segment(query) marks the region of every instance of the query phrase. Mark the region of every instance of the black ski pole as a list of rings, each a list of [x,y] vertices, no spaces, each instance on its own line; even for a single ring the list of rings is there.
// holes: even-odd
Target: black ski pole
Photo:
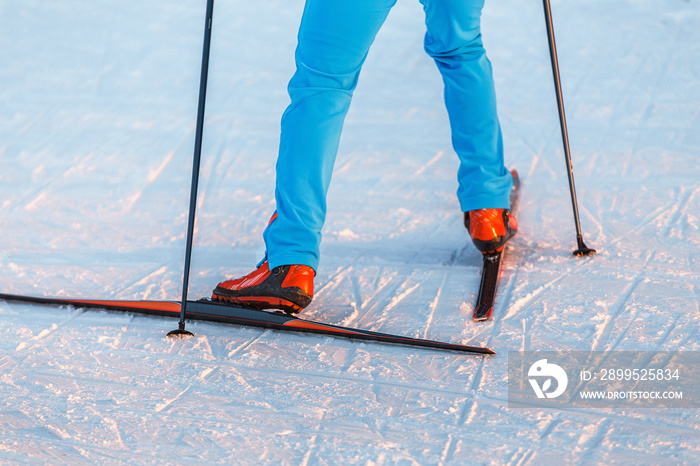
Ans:
[[[214,0],[207,0],[205,26],[201,70],[197,119],[196,126],[192,176],[186,246],[181,307],[181,312],[178,329],[169,332],[167,336],[194,336],[191,332],[185,330],[185,323],[190,266],[193,241],[200,164],[204,121],[208,68]]]
[[[573,174],[573,170],[570,152],[568,135],[559,70],[550,4],[550,0],[543,0],[545,19],[547,30],[550,54],[556,95],[564,150],[568,172],[568,177],[576,229],[578,249],[572,253],[577,256],[584,256],[595,254],[597,250],[589,248],[584,244],[581,229]]]

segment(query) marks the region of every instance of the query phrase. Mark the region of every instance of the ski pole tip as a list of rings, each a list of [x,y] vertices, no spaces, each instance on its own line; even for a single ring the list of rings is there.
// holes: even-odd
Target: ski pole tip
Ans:
[[[573,254],[574,256],[581,257],[590,256],[596,254],[597,251],[595,249],[587,248],[582,248],[574,251]]]
[[[596,250],[591,248],[587,247],[583,241],[581,236],[579,234],[577,238],[578,249],[574,250],[572,255],[579,257],[583,257],[592,255],[596,254]]]
[[[193,337],[194,335],[193,333],[185,329],[185,325],[183,321],[182,320],[179,324],[178,329],[173,330],[167,333],[166,337],[175,337],[182,338]]]
[[[194,335],[193,333],[183,329],[177,329],[171,331],[167,333],[167,337],[173,337],[184,338],[193,337]]]
[[[590,256],[596,254],[597,251],[582,244],[581,244],[577,250],[573,251],[573,255],[579,257],[583,257]]]

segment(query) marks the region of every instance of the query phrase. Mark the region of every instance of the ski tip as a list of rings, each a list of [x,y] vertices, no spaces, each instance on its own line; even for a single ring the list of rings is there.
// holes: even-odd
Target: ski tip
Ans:
[[[510,173],[513,179],[513,186],[516,188],[520,186],[520,177],[518,172],[516,169],[512,169],[511,168]]]
[[[479,322],[488,320],[490,318],[493,308],[493,307],[486,304],[480,304],[474,309],[473,316],[473,320]]]
[[[473,355],[480,355],[489,356],[497,354],[495,351],[487,347],[483,346],[473,346],[461,344],[456,344],[444,343],[432,341],[428,341],[429,345],[420,345],[423,346],[427,346],[435,348],[448,350],[463,353],[469,353]]]
[[[473,346],[457,344],[442,344],[438,342],[432,342],[438,344],[432,347],[455,351],[462,353],[466,353],[482,355],[487,356],[495,355],[497,353],[495,351],[487,347],[481,346]]]

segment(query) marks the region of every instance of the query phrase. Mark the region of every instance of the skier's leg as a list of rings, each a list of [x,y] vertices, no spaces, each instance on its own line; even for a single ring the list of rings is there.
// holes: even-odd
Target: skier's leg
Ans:
[[[396,0],[307,0],[298,36],[298,45],[295,56],[297,69],[289,84],[290,104],[282,117],[280,149],[277,164],[276,199],[278,216],[267,228],[264,235],[270,269],[283,264],[302,264],[317,269],[321,231],[326,216],[326,197],[343,124],[361,68],[370,46]]]
[[[512,177],[504,165],[502,137],[496,109],[496,98],[491,66],[482,44],[480,28],[480,18],[484,0],[421,0],[426,14],[427,31],[424,44],[426,52],[434,59],[442,75],[445,87],[445,101],[450,121],[453,145],[460,159],[458,197],[463,212],[486,208],[508,208]]]

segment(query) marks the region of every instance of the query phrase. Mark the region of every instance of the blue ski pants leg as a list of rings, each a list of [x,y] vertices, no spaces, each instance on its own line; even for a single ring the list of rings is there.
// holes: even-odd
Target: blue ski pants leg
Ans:
[[[276,216],[264,232],[269,268],[287,264],[304,264],[317,270],[322,229],[326,214],[326,198],[343,125],[361,69],[370,47],[396,0],[307,0],[300,27],[295,57],[296,71],[288,86],[291,102],[282,117],[280,147],[276,169]],[[479,25],[483,0],[421,0],[426,14],[425,50],[435,61],[444,79],[446,101],[453,137],[453,145],[460,158],[458,197],[463,211],[488,207],[507,208],[511,179],[503,164],[503,152],[490,64],[483,50]]]
[[[449,116],[453,146],[460,160],[457,195],[463,212],[485,208],[508,208],[512,181],[512,177],[504,165],[502,136],[496,108],[496,98],[491,65],[483,46],[480,29],[480,16],[485,0],[420,0],[424,7],[427,30],[424,43],[425,50],[434,60],[443,78],[445,103]]]
[[[317,270],[322,227],[326,217],[326,197],[337,152],[342,128],[360,72],[372,42],[396,0],[307,0],[298,35],[298,43],[295,55],[296,71],[288,86],[291,102],[282,117],[280,147],[277,163],[276,198],[277,218],[267,226],[264,236],[270,268],[286,264],[300,264],[307,265]]]

